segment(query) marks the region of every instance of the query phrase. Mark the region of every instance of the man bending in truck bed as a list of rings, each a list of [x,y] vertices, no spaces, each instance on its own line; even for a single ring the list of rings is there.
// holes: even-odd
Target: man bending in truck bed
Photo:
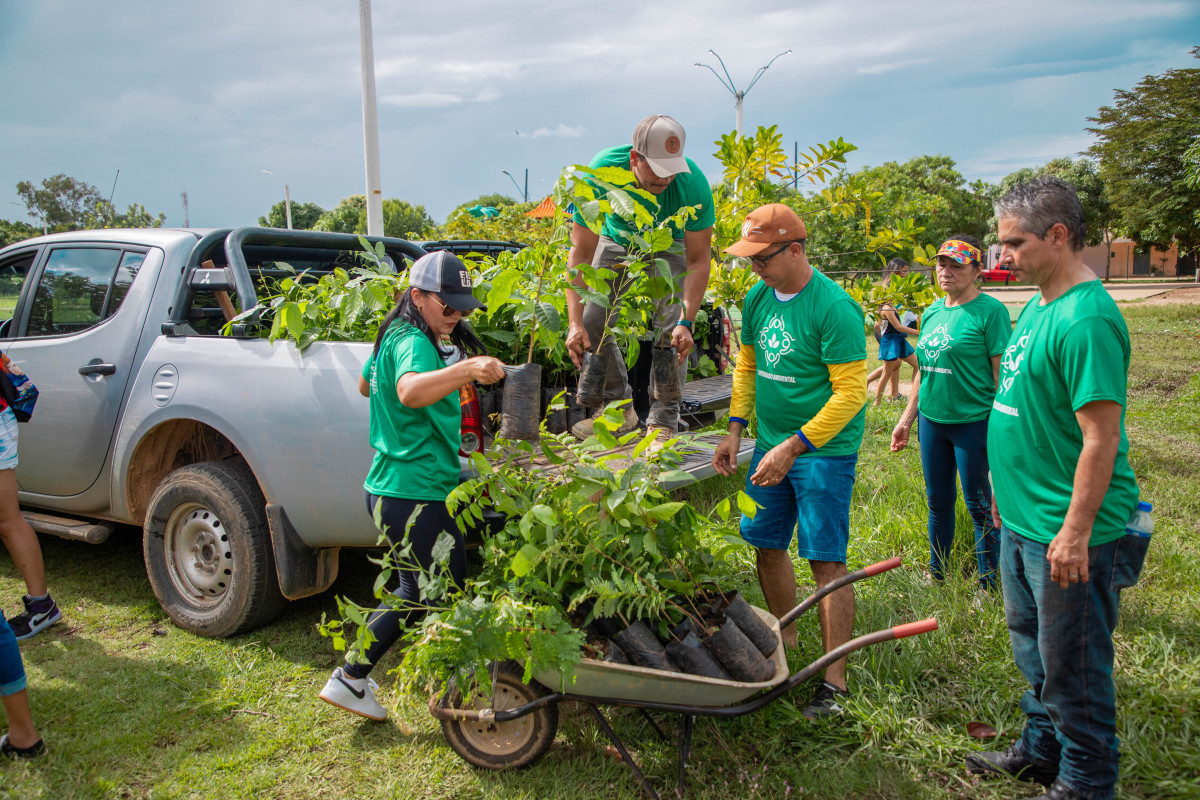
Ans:
[[[712,194],[707,179],[695,163],[683,155],[685,132],[680,124],[667,115],[652,115],[642,120],[634,130],[632,144],[602,150],[591,162],[591,168],[620,167],[634,172],[639,187],[659,197],[657,210],[634,194],[634,200],[645,205],[659,223],[686,206],[699,206],[698,213],[680,230],[674,229],[674,239],[683,239],[685,254],[663,252],[652,255],[666,260],[675,278],[683,277],[682,296],[660,302],[656,310],[655,329],[672,328],[671,342],[680,356],[681,384],[686,378],[686,358],[693,346],[691,328],[707,288],[711,263],[712,230],[715,219]],[[631,227],[616,215],[608,215],[601,234],[593,233],[577,210],[574,220],[568,262],[569,269],[588,262],[597,267],[613,268],[626,258]],[[606,309],[593,303],[584,303],[578,292],[566,291],[569,325],[565,344],[575,365],[581,368],[584,351],[591,351],[601,338]],[[633,399],[624,358],[613,342],[605,345],[608,356],[603,402]],[[663,441],[678,433],[680,401],[664,402],[653,397],[646,423],[649,432]],[[639,421],[631,403],[624,406],[625,422],[615,433],[621,435],[633,429]],[[576,423],[571,432],[582,440],[592,434],[592,418]],[[581,289],[587,285],[581,275],[574,280]]]

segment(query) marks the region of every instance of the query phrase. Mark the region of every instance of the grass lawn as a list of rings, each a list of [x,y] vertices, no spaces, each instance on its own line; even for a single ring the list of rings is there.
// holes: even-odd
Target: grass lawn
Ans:
[[[222,642],[198,638],[175,628],[158,608],[143,571],[139,531],[126,529],[102,547],[43,538],[47,573],[66,620],[23,646],[34,712],[51,752],[39,762],[0,764],[0,798],[63,800],[70,798],[636,798],[640,790],[585,710],[565,703],[557,743],[540,763],[525,771],[499,774],[472,770],[451,751],[419,698],[397,697],[384,673],[398,660],[394,652],[376,672],[394,716],[385,724],[366,722],[318,701],[317,693],[338,657],[314,628],[323,614],[335,613],[334,593],[367,600],[375,574],[365,552],[344,553],[340,577],[331,592],[292,604],[277,622],[252,634]],[[976,781],[960,766],[967,751],[1007,747],[1023,724],[1017,703],[1025,685],[1012,663],[1001,603],[975,594],[966,512],[959,504],[959,578],[931,587],[922,579],[927,553],[923,484],[916,450],[891,455],[886,444],[900,407],[869,408],[851,519],[851,568],[901,554],[907,566],[858,585],[857,633],[934,615],[942,622],[937,633],[869,648],[850,658],[851,695],[845,717],[813,725],[798,715],[812,688],[802,686],[788,699],[738,721],[697,721],[687,796],[694,798],[1022,798],[1038,792],[1024,783]],[[1123,747],[1121,798],[1200,798],[1200,375],[1200,306],[1124,305],[1134,347],[1127,425],[1142,496],[1155,504],[1156,531],[1141,584],[1125,594],[1117,640],[1118,725]],[[610,718],[665,797],[674,785],[674,747],[658,741],[634,711],[614,709]],[[0,596],[11,615],[24,588],[7,554],[0,552]],[[729,582],[742,586],[752,600],[761,599],[749,554],[729,565]],[[792,668],[820,654],[814,613],[801,620],[802,648]],[[700,505],[740,485],[734,480],[700,486],[685,496]],[[972,720],[986,721],[1000,731],[996,740],[974,741],[965,731]]]

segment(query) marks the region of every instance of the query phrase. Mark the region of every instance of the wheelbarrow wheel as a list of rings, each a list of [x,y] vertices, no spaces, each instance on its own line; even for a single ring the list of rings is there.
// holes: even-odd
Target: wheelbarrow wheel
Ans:
[[[455,752],[471,765],[489,770],[519,769],[537,763],[553,743],[557,730],[559,718],[557,704],[547,704],[517,719],[506,722],[457,720],[441,720],[444,735]],[[523,670],[513,662],[505,662],[492,667],[493,696],[488,696],[477,691],[470,702],[465,701],[462,693],[453,681],[437,704],[445,708],[482,710],[489,708],[498,712],[521,706],[550,693],[536,681],[532,685],[522,682]]]

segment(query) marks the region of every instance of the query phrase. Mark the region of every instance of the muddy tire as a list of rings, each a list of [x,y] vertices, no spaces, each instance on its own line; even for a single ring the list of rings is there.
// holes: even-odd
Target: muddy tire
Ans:
[[[158,602],[176,624],[189,632],[212,638],[230,637],[256,628],[276,617],[286,603],[279,589],[263,496],[251,470],[240,462],[218,461],[187,465],[169,473],[152,495],[144,528],[143,551],[148,576]]]
[[[553,743],[557,730],[559,718],[557,705],[552,703],[541,707],[517,719],[506,722],[479,722],[460,720],[442,720],[441,724],[445,737],[457,754],[474,767],[493,770],[517,769],[529,766],[539,761]],[[523,672],[518,664],[505,662],[494,667],[492,676],[494,695],[486,697],[478,694],[469,702],[465,701],[461,691],[454,683],[438,702],[441,707],[507,710],[526,704],[550,692],[535,681],[532,685],[522,682]]]

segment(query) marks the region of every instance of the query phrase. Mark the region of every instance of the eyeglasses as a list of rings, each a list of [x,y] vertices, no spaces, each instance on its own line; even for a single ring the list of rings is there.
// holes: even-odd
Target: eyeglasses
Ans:
[[[425,294],[441,307],[443,317],[452,317],[456,312],[460,314],[462,318],[466,318],[471,314],[471,310],[463,311],[449,307],[448,305],[440,301],[435,293],[429,292]]]
[[[761,269],[765,269],[768,261],[788,249],[793,242],[786,242],[778,249],[766,256],[752,256],[748,259],[752,264],[757,266]]]

